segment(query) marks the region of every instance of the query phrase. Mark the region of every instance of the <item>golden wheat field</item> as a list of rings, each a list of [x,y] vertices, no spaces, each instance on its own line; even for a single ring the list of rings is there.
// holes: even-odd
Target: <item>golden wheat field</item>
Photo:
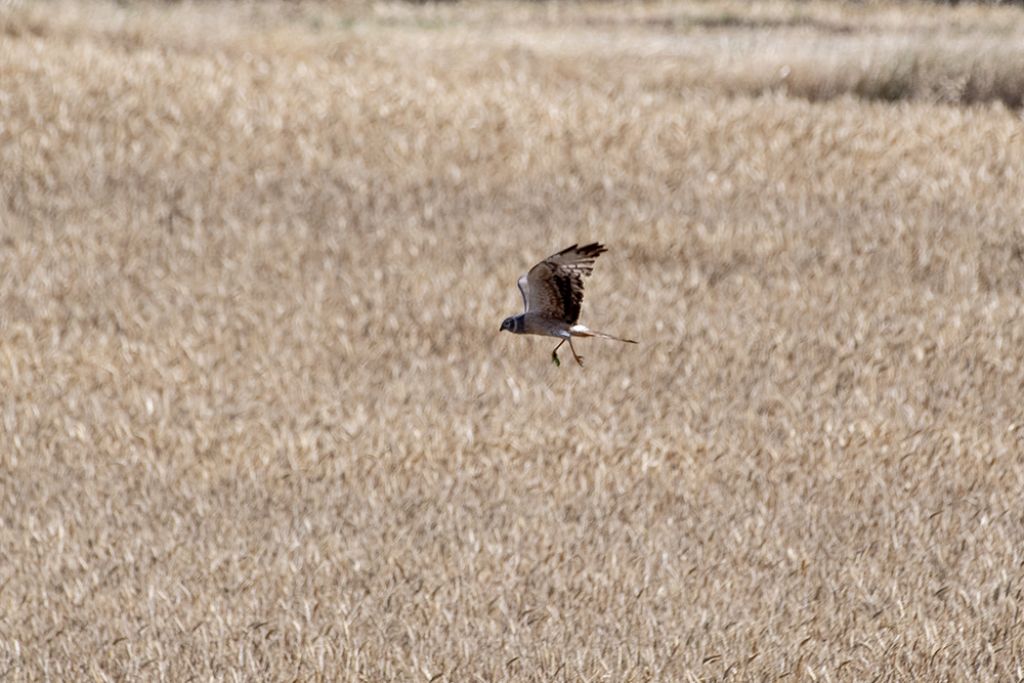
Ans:
[[[63,0],[0,6],[0,680],[663,681],[1013,681],[1024,674],[1024,9],[1005,6],[764,1],[547,3],[118,3]],[[500,320],[522,309],[515,279],[536,261],[572,243],[599,240],[610,246],[587,283],[582,322],[642,342],[577,341],[586,366],[551,364],[553,340],[499,333]]]

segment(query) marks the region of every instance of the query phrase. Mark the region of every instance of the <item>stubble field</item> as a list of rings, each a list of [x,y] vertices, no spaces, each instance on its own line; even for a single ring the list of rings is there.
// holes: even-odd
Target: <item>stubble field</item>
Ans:
[[[1024,10],[1010,8],[767,2],[543,4],[123,4],[59,2],[0,5],[0,678],[7,680],[364,680],[368,681],[1019,680],[1024,674],[1024,120]],[[576,241],[609,244],[588,284],[582,322],[641,340],[639,347],[581,340],[586,367],[550,364],[551,341],[497,333],[501,320],[521,307],[515,278],[537,260]]]

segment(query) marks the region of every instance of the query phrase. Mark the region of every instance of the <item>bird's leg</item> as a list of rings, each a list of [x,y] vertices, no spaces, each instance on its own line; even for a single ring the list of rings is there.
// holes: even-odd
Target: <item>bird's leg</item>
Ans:
[[[555,348],[552,352],[552,361],[556,366],[560,366],[560,361],[557,355],[557,351],[565,342],[567,340],[563,338],[560,342]]]
[[[579,366],[583,367],[583,358],[576,353],[570,337],[563,341],[569,341],[570,348],[575,359]]]

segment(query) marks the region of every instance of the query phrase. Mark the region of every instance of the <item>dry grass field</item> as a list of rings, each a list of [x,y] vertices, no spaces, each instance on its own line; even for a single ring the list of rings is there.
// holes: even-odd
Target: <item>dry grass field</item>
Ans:
[[[698,2],[559,4],[220,3],[125,4],[66,0],[0,4],[0,680],[702,681],[1009,681],[1024,678],[1024,9],[975,5]],[[515,278],[538,259],[575,241],[608,243],[587,288],[583,322],[642,340],[639,346],[581,340],[587,367],[550,363],[551,340],[499,334],[500,321],[521,307]]]

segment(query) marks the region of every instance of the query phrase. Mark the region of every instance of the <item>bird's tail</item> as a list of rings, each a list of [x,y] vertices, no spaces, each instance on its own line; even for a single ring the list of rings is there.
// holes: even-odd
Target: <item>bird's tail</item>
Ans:
[[[619,337],[605,333],[592,330],[581,324],[575,324],[570,329],[571,336],[586,337],[593,337],[618,341],[628,343],[637,344],[638,342],[634,340]]]

